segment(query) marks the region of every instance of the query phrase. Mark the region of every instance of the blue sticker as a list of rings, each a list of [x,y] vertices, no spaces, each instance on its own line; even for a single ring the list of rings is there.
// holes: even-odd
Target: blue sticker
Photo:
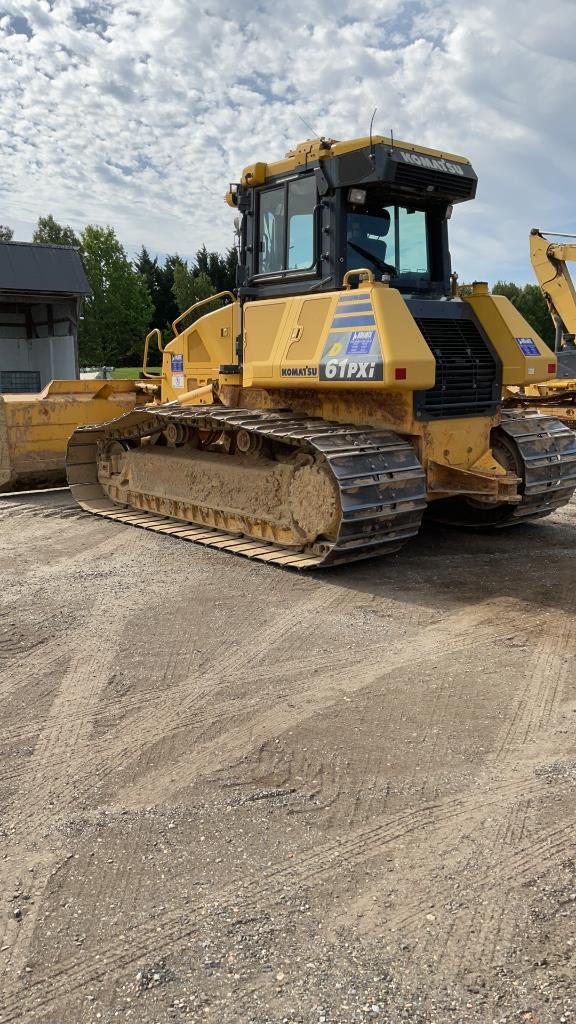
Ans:
[[[354,315],[344,316],[334,316],[332,324],[332,328],[349,328],[375,327],[376,325],[373,313],[355,313]]]
[[[529,338],[517,337],[516,340],[523,354],[527,356],[539,356],[540,354],[539,350],[533,339]]]
[[[339,303],[336,309],[335,314],[336,317],[342,314],[357,313],[355,312],[364,313],[373,313],[373,309],[371,303]]]
[[[376,336],[376,331],[356,331],[352,332],[346,351],[346,355],[367,355],[371,352],[372,345]]]
[[[172,373],[182,373],[184,369],[183,354],[171,354],[171,369]]]

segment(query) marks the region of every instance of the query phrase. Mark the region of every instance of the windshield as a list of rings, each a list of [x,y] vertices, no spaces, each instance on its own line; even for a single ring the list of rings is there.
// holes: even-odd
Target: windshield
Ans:
[[[372,270],[379,279],[384,273],[396,278],[405,274],[424,276],[429,276],[429,265],[426,226],[426,215],[422,210],[392,204],[385,206],[350,207],[347,216],[347,247],[346,262],[348,270],[364,268]]]

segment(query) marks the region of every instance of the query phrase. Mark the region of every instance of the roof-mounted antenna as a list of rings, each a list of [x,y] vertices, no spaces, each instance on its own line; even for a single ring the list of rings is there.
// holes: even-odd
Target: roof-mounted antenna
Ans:
[[[393,130],[391,127],[390,131],[391,145],[391,149],[395,148],[394,147],[394,137]]]
[[[370,159],[374,161],[374,155],[372,139],[372,132],[375,115],[377,111],[376,107],[373,112],[372,117],[370,123],[369,135],[370,143]]]
[[[313,134],[316,138],[320,139],[320,137],[313,127],[306,121],[304,117],[303,118],[300,114],[296,114],[303,123]]]

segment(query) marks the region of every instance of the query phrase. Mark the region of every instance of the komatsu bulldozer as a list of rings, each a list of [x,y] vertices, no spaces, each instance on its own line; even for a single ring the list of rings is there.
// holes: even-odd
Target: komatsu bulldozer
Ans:
[[[553,415],[576,430],[576,290],[566,262],[576,260],[576,243],[565,241],[576,237],[575,235],[545,232],[533,227],[530,233],[530,258],[534,272],[547,303],[549,312],[555,327],[555,349],[558,360],[557,378],[545,382],[533,383],[521,389],[515,387],[509,394],[507,406],[521,410],[525,409]],[[551,242],[549,236],[562,237],[563,242]]]
[[[453,205],[474,198],[477,178],[467,158],[379,136],[342,142],[322,138],[302,143],[278,162],[251,164],[228,190],[227,201],[237,212],[240,257],[236,293],[222,293],[202,302],[221,303],[185,327],[187,314],[199,315],[201,302],[173,323],[175,337],[165,346],[156,400],[111,422],[76,430],[68,445],[67,470],[71,491],[81,506],[98,515],[276,564],[303,569],[328,566],[395,551],[419,530],[425,509],[444,521],[476,527],[512,525],[543,517],[570,500],[576,484],[576,436],[554,417],[502,414],[502,386],[523,386],[556,376],[556,358],[505,297],[489,295],[487,284],[477,283],[464,299],[453,293],[447,228]]]

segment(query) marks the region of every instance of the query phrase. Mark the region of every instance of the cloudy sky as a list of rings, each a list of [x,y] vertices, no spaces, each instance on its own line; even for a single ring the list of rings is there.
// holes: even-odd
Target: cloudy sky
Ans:
[[[13,226],[17,239],[29,240],[37,217],[47,213],[79,230],[88,222],[113,225],[130,254],[143,243],[153,251],[192,254],[201,243],[222,250],[232,243],[232,211],[222,202],[225,188],[249,161],[275,159],[310,134],[304,120],[318,133],[338,138],[366,135],[373,108],[377,107],[374,131],[465,155],[470,158],[480,178],[477,201],[456,207],[451,226],[452,260],[462,279],[532,280],[527,253],[530,226],[576,232],[576,0],[461,0],[457,3],[444,0],[255,0],[250,4],[183,0],[0,0],[0,222]]]

